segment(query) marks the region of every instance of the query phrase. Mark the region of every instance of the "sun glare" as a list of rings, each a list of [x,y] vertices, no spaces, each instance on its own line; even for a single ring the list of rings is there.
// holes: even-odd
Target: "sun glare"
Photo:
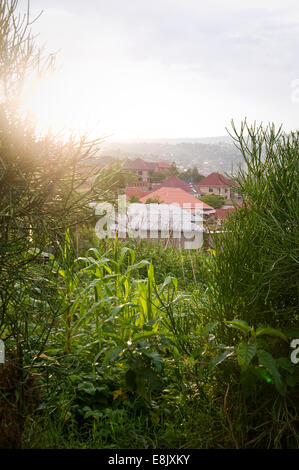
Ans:
[[[101,114],[96,105],[96,97],[93,88],[87,80],[84,87],[80,81],[73,80],[69,80],[67,76],[59,74],[50,78],[37,80],[30,87],[29,91],[27,91],[23,106],[23,109],[29,112],[36,125],[37,132],[42,134],[51,130],[55,135],[57,133],[67,139],[70,134],[80,135],[87,134],[91,138],[100,137],[104,135],[110,134],[114,131],[106,127],[106,129],[101,121]]]

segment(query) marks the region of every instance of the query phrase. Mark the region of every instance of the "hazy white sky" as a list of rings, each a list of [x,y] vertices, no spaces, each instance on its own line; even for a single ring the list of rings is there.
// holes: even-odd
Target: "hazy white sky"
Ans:
[[[58,63],[64,67],[52,79],[42,85],[29,102],[44,126],[52,123],[54,129],[64,127],[87,128],[95,135],[112,135],[114,139],[123,138],[200,137],[226,134],[225,128],[233,118],[237,123],[246,116],[250,122],[254,120],[268,122],[283,123],[285,130],[298,128],[299,108],[299,60],[299,0],[253,0],[246,2],[224,0],[31,0],[32,13],[44,10],[42,17],[34,26],[34,31],[39,33],[38,41],[45,44],[48,52],[58,51]]]

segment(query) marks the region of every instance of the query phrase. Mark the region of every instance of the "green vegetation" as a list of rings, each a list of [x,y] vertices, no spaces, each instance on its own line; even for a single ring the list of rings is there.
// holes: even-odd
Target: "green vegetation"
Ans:
[[[108,192],[104,173],[94,170],[92,186],[84,187],[87,178],[77,171],[96,149],[98,141],[60,142],[58,137],[48,136],[40,141],[19,113],[10,95],[19,96],[13,82],[7,88],[8,93],[0,108],[0,141],[1,155],[0,178],[0,337],[5,343],[6,360],[0,367],[0,448],[162,448],[299,448],[299,411],[298,402],[299,366],[290,360],[292,339],[299,338],[298,319],[298,192],[299,133],[284,134],[273,127],[251,127],[243,122],[240,133],[233,127],[235,141],[243,156],[246,167],[235,175],[244,204],[233,212],[221,233],[211,234],[214,249],[187,251],[164,245],[121,240],[97,240],[91,228],[95,222],[90,202],[114,197],[116,185]],[[23,32],[14,20],[15,7],[7,11],[7,2],[0,2],[0,21],[7,21],[3,30],[13,33],[0,39],[8,61],[0,70],[1,77],[7,84],[11,70],[15,81],[22,61],[7,52],[14,46],[19,59],[27,57],[26,44],[34,44],[26,25]],[[24,74],[34,72],[39,60],[25,62]]]
[[[140,203],[140,200],[138,196],[134,195],[130,197],[129,202],[132,203]]]
[[[151,197],[147,198],[145,203],[148,204],[153,204],[151,203],[157,204],[161,204],[164,202],[160,200],[159,196],[153,196],[155,197]]]
[[[151,182],[154,183],[161,183],[166,177],[167,176],[163,173],[159,172],[153,172],[150,178]]]
[[[191,168],[193,169],[189,168],[178,175],[181,179],[187,182],[192,181],[193,183],[197,183],[205,177],[199,173],[197,168],[195,167]]]
[[[171,276],[180,279],[180,287],[184,290],[188,289],[192,292],[192,288],[196,289],[200,280],[202,283],[201,268],[205,256],[203,252],[195,250],[178,250],[171,246],[166,246],[164,242],[156,243],[149,243],[145,240],[141,240],[137,243],[128,241],[122,243],[134,250],[137,258],[150,260],[155,267],[155,277],[157,282],[162,283],[167,276]],[[143,267],[140,271],[144,277],[146,274],[146,267]]]
[[[238,166],[242,161],[242,157],[239,151],[235,148],[231,139],[227,136],[223,136],[209,142],[205,142],[200,139],[193,139],[189,142],[182,139],[167,139],[167,141],[155,141],[147,139],[142,141],[136,142],[132,141],[128,142],[107,142],[107,144],[104,155],[118,159],[123,160],[127,158],[132,159],[139,157],[144,159],[148,159],[150,154],[151,160],[160,161],[163,154],[163,160],[170,162],[175,161],[184,167],[188,167],[192,161],[197,168],[205,168],[210,172],[217,172],[221,171],[221,173],[231,172],[232,166]],[[171,176],[175,175],[181,177],[178,172],[174,172]],[[204,162],[209,162],[208,165]]]
[[[211,194],[209,195],[201,196],[199,199],[205,203],[216,209],[220,208],[225,204],[225,200],[222,196]]]
[[[130,185],[137,180],[137,176],[133,173],[123,169],[121,164],[118,160],[117,162],[111,162],[101,170],[101,178],[97,178],[97,189],[103,193],[108,189],[110,194],[114,196],[120,193],[123,193],[126,187]]]

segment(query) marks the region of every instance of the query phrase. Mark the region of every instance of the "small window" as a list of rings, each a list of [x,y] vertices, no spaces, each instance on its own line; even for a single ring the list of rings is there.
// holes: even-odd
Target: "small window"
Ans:
[[[229,192],[228,191],[228,189],[225,189],[225,193]]]
[[[210,188],[209,186],[209,192],[213,192],[213,188]]]

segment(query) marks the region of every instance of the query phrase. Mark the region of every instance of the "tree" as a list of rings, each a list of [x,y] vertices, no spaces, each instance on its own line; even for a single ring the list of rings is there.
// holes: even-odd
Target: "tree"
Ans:
[[[37,47],[30,30],[31,21],[28,2],[27,13],[22,16],[18,14],[18,0],[0,0],[0,78],[2,93],[0,105],[0,338],[6,343],[7,357],[6,371],[14,378],[15,393],[12,399],[12,415],[17,421],[18,432],[6,422],[6,417],[0,414],[0,435],[6,436],[11,428],[17,439],[16,445],[22,446],[22,434],[26,405],[26,385],[30,384],[32,366],[36,356],[42,353],[50,330],[56,317],[61,313],[57,298],[53,294],[53,285],[43,270],[41,263],[44,258],[41,253],[51,245],[57,247],[64,239],[68,227],[73,228],[84,221],[90,220],[93,215],[90,203],[103,196],[103,192],[98,190],[95,184],[100,176],[98,170],[87,162],[97,154],[101,139],[90,141],[86,135],[77,140],[72,137],[66,142],[51,134],[38,138],[33,125],[21,110],[24,86],[33,77],[41,77],[53,70],[54,55],[43,56],[41,49]],[[83,174],[80,170],[87,165],[89,170]],[[0,379],[0,393],[4,393],[2,384]],[[1,379],[6,380],[4,372]],[[88,180],[93,183],[85,185]]]
[[[119,193],[123,192],[126,187],[137,180],[137,175],[126,170],[124,170],[120,162],[114,162],[110,163],[100,171],[100,178],[97,179],[97,183],[96,185],[99,191],[103,193],[105,192],[108,198],[116,197]]]
[[[193,183],[197,183],[205,177],[199,173],[197,167],[194,167],[192,170],[191,175],[191,179]]]
[[[182,172],[178,175],[180,179],[185,180],[183,181],[187,182],[191,181],[191,170],[189,167],[187,170]]]
[[[150,178],[151,182],[154,183],[161,183],[165,178],[165,174],[164,174],[160,172],[153,172]]]
[[[171,164],[171,168],[169,170],[169,175],[170,177],[174,176],[178,176],[179,175],[179,171],[175,163],[174,162]]]
[[[198,183],[200,180],[204,178],[204,176],[199,173],[197,168],[195,167],[191,168],[193,169],[189,168],[185,171],[180,173],[179,176],[182,179],[187,182],[190,181],[194,183]]]

